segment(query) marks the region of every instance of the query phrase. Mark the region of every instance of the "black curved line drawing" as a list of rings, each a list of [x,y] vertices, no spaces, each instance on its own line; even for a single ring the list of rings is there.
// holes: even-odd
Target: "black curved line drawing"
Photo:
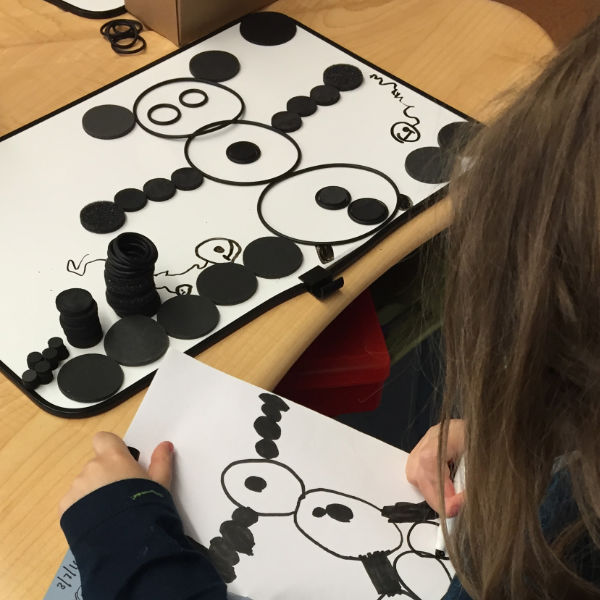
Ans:
[[[106,258],[100,258],[94,259],[84,262],[85,258],[90,254],[85,254],[77,264],[73,259],[68,259],[66,267],[67,272],[83,277],[86,274],[87,268],[90,264],[97,262],[106,262]]]

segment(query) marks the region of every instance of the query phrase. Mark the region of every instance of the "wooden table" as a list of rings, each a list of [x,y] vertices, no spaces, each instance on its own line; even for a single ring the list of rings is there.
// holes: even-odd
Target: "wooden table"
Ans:
[[[468,114],[485,121],[493,111],[488,103],[501,91],[529,77],[541,57],[553,51],[551,40],[535,23],[517,11],[488,0],[278,0],[271,7],[289,15],[376,64]],[[107,414],[85,420],[66,421],[44,413],[0,375],[0,598],[11,600],[35,600],[43,597],[67,548],[57,520],[57,503],[91,453],[89,440],[93,432],[102,429],[124,434],[144,394],[139,394]],[[174,50],[174,45],[152,32],[145,34],[149,47],[145,54],[126,57],[116,56],[98,33],[99,23],[64,13],[41,0],[1,0],[0,17],[0,135],[13,130]],[[272,388],[317,334],[359,293],[396,262],[449,224],[449,203],[445,200],[405,225],[344,273],[345,288],[323,303],[306,294],[277,307],[202,354],[202,361],[265,388]]]

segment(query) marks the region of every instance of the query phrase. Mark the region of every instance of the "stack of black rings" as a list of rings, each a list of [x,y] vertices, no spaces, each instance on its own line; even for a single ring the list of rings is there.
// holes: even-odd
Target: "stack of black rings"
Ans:
[[[104,38],[109,41],[113,50],[119,54],[133,54],[141,52],[145,49],[147,45],[145,40],[140,34],[143,29],[142,23],[136,20],[128,19],[114,19],[102,25],[100,32]]]

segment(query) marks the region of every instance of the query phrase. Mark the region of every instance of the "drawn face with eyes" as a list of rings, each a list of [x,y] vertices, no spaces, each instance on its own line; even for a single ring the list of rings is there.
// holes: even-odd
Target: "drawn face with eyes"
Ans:
[[[196,247],[195,252],[197,257],[211,264],[234,262],[241,252],[241,246],[235,241],[230,239],[215,237],[202,242]]]

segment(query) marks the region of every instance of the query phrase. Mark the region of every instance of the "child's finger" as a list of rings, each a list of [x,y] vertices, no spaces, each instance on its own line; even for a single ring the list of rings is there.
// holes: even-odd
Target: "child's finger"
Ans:
[[[450,497],[448,496],[445,497],[446,512],[446,516],[449,518],[454,517],[458,514],[461,508],[464,503],[464,492],[461,492]]]
[[[164,487],[170,489],[172,477],[173,463],[173,444],[170,442],[161,442],[155,449],[152,455],[148,471],[150,478]]]
[[[114,434],[109,432],[102,431],[95,434],[92,440],[92,444],[97,456],[100,456],[109,453],[116,453],[125,455],[131,458],[131,456],[125,444],[121,438]]]

